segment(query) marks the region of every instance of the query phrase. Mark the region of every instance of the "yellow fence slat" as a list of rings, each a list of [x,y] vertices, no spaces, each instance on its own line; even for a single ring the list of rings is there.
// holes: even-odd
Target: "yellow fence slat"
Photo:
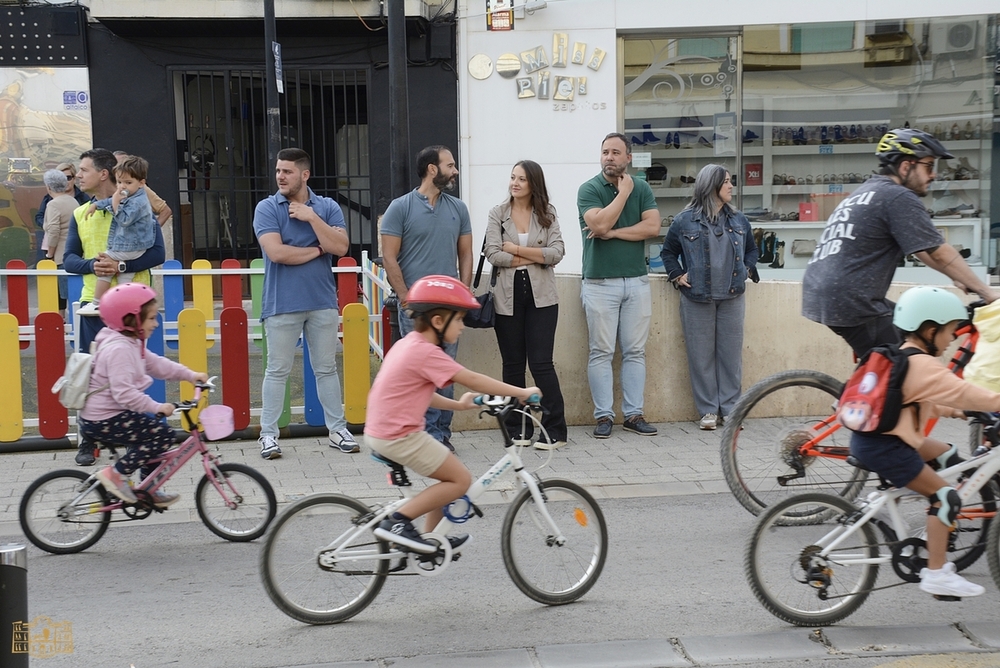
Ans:
[[[206,318],[200,309],[188,308],[181,311],[178,315],[178,361],[190,369],[197,372],[207,372],[208,368],[207,359],[207,350],[205,345],[206,329]],[[194,387],[190,383],[180,382],[180,398],[185,401],[192,399],[194,394]],[[190,412],[191,420],[197,420],[197,411]]]
[[[4,396],[0,404],[0,442],[15,442],[23,436],[23,408],[20,351],[18,336],[18,321],[16,316],[3,312],[0,316],[0,378],[4,379]]]
[[[194,308],[199,309],[204,315],[205,320],[214,320],[214,300],[212,275],[192,275],[192,298]],[[193,261],[191,268],[197,270],[210,270],[214,268],[208,260],[201,259]],[[205,347],[210,348],[215,344],[213,338],[207,338]],[[207,337],[211,337],[215,334],[213,328],[208,328],[205,333]]]
[[[368,308],[362,304],[355,303],[346,305],[342,310],[345,417],[348,422],[354,424],[364,424],[366,416],[367,397],[370,387],[370,371],[368,329]]]
[[[39,312],[58,312],[58,277],[47,275],[37,275],[38,303]],[[57,267],[54,261],[46,259],[39,261],[36,268],[40,270],[55,270]]]

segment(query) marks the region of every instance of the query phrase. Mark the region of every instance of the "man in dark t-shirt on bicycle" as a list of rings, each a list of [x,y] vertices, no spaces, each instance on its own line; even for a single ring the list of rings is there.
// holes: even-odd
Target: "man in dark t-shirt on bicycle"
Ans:
[[[936,138],[924,132],[907,128],[890,130],[879,141],[876,152],[880,165],[879,171],[839,204],[830,217],[804,274],[802,312],[805,317],[825,325],[845,339],[859,358],[875,345],[901,342],[901,337],[892,323],[893,303],[885,297],[900,260],[911,254],[926,265],[943,273],[959,286],[991,303],[1000,295],[976,276],[955,248],[946,242],[934,225],[920,198],[926,195],[935,176],[935,161],[954,158]]]

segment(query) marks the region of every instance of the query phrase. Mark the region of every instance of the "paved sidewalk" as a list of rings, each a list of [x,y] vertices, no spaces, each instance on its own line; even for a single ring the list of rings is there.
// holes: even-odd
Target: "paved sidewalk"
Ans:
[[[570,427],[568,445],[555,451],[547,467],[540,472],[540,476],[568,478],[587,487],[597,498],[698,494],[728,492],[719,463],[719,432],[701,431],[695,423],[658,423],[659,435],[652,437],[635,435],[616,426],[610,439],[593,439],[590,426]],[[336,491],[364,500],[395,498],[398,493],[387,486],[386,467],[372,460],[366,447],[358,454],[346,454],[329,447],[327,438],[280,439],[283,457],[271,461],[261,459],[256,441],[230,441],[218,443],[224,461],[245,463],[263,473],[274,487],[280,506],[310,493]],[[76,468],[73,450],[32,453],[0,454],[0,535],[20,535],[17,517],[18,505],[24,489],[43,473],[60,468]],[[503,450],[497,429],[459,432],[452,439],[463,462],[477,478],[502,456]],[[203,472],[199,461],[193,459],[171,479],[166,488],[183,496],[178,503],[160,516],[149,518],[146,522],[199,521],[193,500],[195,487]],[[483,503],[507,501],[516,481],[507,475],[492,487]],[[531,469],[543,464],[549,453],[526,448],[521,455]],[[412,475],[415,487],[424,484],[420,476]]]

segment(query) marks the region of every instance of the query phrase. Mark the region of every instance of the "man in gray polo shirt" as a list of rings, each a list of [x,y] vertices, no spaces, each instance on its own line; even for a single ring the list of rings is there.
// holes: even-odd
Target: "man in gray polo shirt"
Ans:
[[[417,155],[417,169],[421,183],[418,188],[392,201],[382,218],[380,227],[383,263],[390,283],[399,301],[398,321],[402,337],[413,330],[413,321],[405,314],[408,289],[415,281],[428,275],[444,275],[458,278],[467,285],[471,284],[473,256],[471,222],[467,206],[461,200],[446,193],[455,187],[458,172],[452,152],[445,146],[429,146]],[[454,451],[450,442],[452,411],[429,408],[425,417],[427,432]],[[455,359],[457,353],[457,343],[444,345],[445,352]],[[454,398],[453,385],[438,391],[444,396]]]

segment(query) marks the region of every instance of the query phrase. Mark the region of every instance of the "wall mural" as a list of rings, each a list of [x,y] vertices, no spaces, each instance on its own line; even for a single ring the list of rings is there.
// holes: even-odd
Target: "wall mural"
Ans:
[[[0,267],[4,267],[9,259],[22,259],[29,265],[33,264],[41,235],[33,219],[46,191],[42,179],[43,172],[63,162],[78,163],[79,155],[92,146],[92,131],[89,92],[88,68],[0,68]]]

